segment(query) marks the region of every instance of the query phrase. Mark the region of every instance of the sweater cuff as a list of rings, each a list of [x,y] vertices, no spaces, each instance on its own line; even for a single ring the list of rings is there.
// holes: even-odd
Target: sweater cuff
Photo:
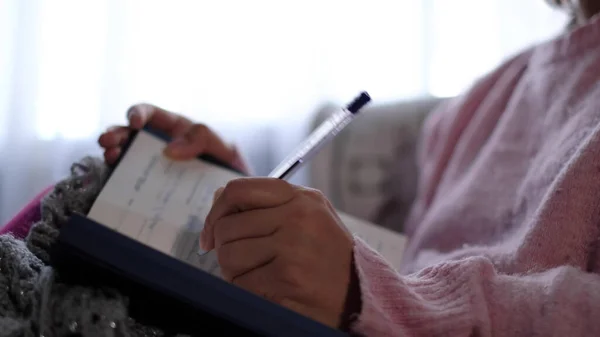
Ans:
[[[452,271],[457,266],[441,265],[426,269],[414,275],[402,276],[378,253],[371,248],[360,238],[355,237],[354,259],[360,287],[361,297],[361,311],[357,318],[350,327],[350,333],[365,336],[411,336],[432,335],[432,327],[461,328],[468,324],[470,307],[469,280],[467,275],[460,276],[460,272],[456,270]],[[452,335],[452,331],[447,330],[439,333]]]
[[[350,327],[350,332],[354,334],[369,336],[385,336],[383,332],[384,328],[392,328],[390,319],[384,309],[384,299],[377,296],[380,292],[385,290],[380,288],[387,282],[392,282],[399,277],[394,269],[379,253],[374,250],[359,237],[355,235],[354,258],[355,267],[359,282],[361,301],[361,311],[355,319]],[[398,331],[398,336],[404,335]]]

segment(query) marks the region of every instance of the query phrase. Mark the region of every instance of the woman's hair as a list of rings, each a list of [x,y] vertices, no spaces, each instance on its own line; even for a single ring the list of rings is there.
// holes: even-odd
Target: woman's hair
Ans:
[[[544,0],[552,7],[562,9],[566,11],[568,11],[568,15],[570,16],[566,29],[570,30],[576,27],[578,23],[577,14],[575,13],[570,9],[565,7],[563,2],[560,0]]]
[[[551,5],[551,6],[556,7],[561,7],[561,0],[547,0],[545,1]]]
[[[573,3],[566,3],[560,0],[545,0],[550,6],[561,9],[567,12],[570,16],[569,28],[574,28],[580,23],[595,16],[600,14],[600,0],[581,0],[577,1],[576,7]]]

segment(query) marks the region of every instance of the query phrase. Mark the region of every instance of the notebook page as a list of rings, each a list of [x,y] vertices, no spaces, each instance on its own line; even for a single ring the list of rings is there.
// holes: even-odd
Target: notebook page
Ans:
[[[161,154],[167,143],[146,131],[141,130],[131,144],[127,152],[103,188],[88,214],[89,218],[110,228],[166,254],[193,265],[219,277],[220,271],[215,252],[199,255],[199,236],[204,226],[204,220],[210,209],[214,192],[217,188],[224,186],[230,180],[241,177],[241,175],[213,164],[198,160],[186,161],[173,161]],[[406,239],[400,235],[343,213],[339,213],[344,224],[390,261],[394,266],[398,265]]]
[[[173,161],[161,154],[166,145],[164,141],[141,129],[126,154],[112,174],[89,212],[88,217],[148,246],[216,275],[220,274],[214,253],[199,256],[199,235],[204,226],[204,220],[210,209],[214,192],[231,180],[242,176],[234,172],[200,160],[184,161]]]
[[[338,215],[350,232],[364,240],[371,247],[382,255],[389,263],[397,269],[400,265],[407,240],[406,236],[382,227],[378,226],[345,213],[337,211]]]

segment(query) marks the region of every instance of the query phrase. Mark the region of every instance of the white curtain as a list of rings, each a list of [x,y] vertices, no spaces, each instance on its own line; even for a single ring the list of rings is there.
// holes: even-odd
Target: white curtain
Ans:
[[[101,154],[95,143],[100,132],[108,126],[125,122],[125,111],[132,104],[145,101],[182,113],[214,127],[227,141],[237,142],[258,174],[264,174],[302,138],[315,109],[326,102],[343,103],[365,89],[379,102],[428,94],[446,96],[458,94],[477,77],[520,48],[553,35],[564,27],[565,17],[548,9],[543,0],[337,0],[220,0],[0,0],[0,224],[8,219],[38,191],[66,174],[71,162],[83,156]]]

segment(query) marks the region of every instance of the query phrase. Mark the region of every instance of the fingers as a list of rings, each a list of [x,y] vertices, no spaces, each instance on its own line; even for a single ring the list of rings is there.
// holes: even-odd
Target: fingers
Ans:
[[[229,282],[251,292],[262,296],[276,303],[284,304],[289,298],[293,298],[296,292],[295,288],[302,284],[304,278],[300,269],[288,264],[283,258],[277,257],[263,264],[231,278]]]
[[[112,164],[116,162],[121,154],[121,149],[119,148],[109,148],[111,149],[107,149],[104,153],[104,157],[107,164]]]
[[[109,148],[122,146],[127,140],[130,133],[130,129],[126,127],[111,127],[104,133],[99,137],[98,142],[103,148],[107,149]]]
[[[292,185],[280,179],[268,178],[243,178],[230,181],[215,201],[206,219],[204,228],[201,235],[201,245],[204,250],[210,250],[214,248],[214,226],[215,222],[224,217],[238,212],[259,209],[276,207],[284,204],[292,200],[295,194],[295,190]]]
[[[216,222],[214,226],[214,245],[216,250],[221,246],[243,239],[264,237],[272,235],[278,230],[280,224],[275,219],[282,219],[284,215],[281,210],[273,209],[259,209],[241,213],[237,213],[223,217]]]
[[[265,271],[274,271],[278,263],[277,258],[276,258],[262,265],[230,278],[228,281],[235,285],[253,293],[261,296],[267,299],[275,301],[279,289],[273,289],[265,286],[271,284],[273,280],[272,281],[271,273]]]
[[[130,136],[132,129],[141,129],[146,125],[169,136],[172,140],[165,149],[165,155],[176,160],[187,160],[195,158],[202,154],[208,154],[226,163],[237,167],[236,163],[241,162],[239,154],[235,148],[227,145],[220,137],[205,125],[192,123],[189,119],[150,104],[138,104],[131,107],[128,111],[129,127],[116,127],[109,130],[100,137],[98,142],[105,150],[105,158],[108,163],[112,163],[119,157],[122,147]]]
[[[231,147],[225,144],[220,137],[209,128],[202,124],[192,124],[184,133],[174,136],[174,141],[169,144],[165,150],[165,154],[174,159],[184,160],[193,158],[204,153],[211,155],[226,163],[231,163],[237,158],[237,152]]]
[[[213,197],[213,205],[214,203],[219,197],[222,193],[224,189],[224,187],[221,187],[219,188],[214,192]]]
[[[99,137],[98,142],[101,147],[105,149],[104,156],[107,163],[111,164],[115,162],[118,158],[120,154],[122,146],[126,143],[131,131],[128,127],[111,127],[104,133]]]
[[[277,250],[274,245],[274,239],[271,235],[267,237],[253,238],[245,239],[233,242],[220,246],[217,250],[218,261],[221,268],[221,272],[224,279],[230,282],[236,278],[248,273],[269,263],[275,259]]]
[[[222,139],[209,128],[202,124],[194,124],[188,119],[182,116],[165,110],[156,106],[148,104],[138,104],[130,108],[128,112],[128,116],[131,127],[137,129],[141,128],[146,124],[155,129],[165,133],[170,136],[173,140],[165,150],[165,154],[173,159],[180,160],[188,160],[205,153],[210,154],[215,157],[226,163],[231,163],[237,158],[238,154],[234,149],[223,142]]]
[[[146,124],[155,129],[165,133],[174,138],[181,136],[192,126],[192,122],[186,118],[180,115],[172,113],[156,106],[144,103],[132,106],[127,113],[130,125],[133,129],[140,129]]]
[[[215,193],[213,206],[207,218],[203,232],[203,248],[207,250],[216,248],[222,275],[225,280],[251,292],[333,327],[338,327],[349,291],[354,243],[351,236],[341,229],[342,224],[324,195],[316,190],[293,186],[279,179],[259,178],[236,179]]]

